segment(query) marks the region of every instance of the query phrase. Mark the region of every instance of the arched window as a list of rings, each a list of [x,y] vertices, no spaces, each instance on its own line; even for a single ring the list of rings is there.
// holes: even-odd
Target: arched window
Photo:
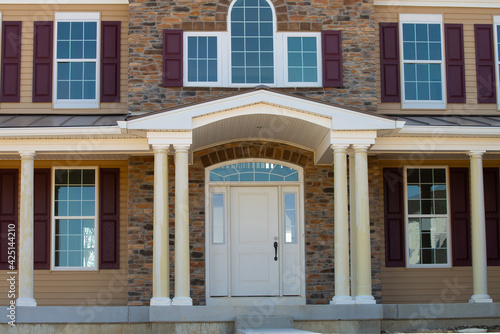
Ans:
[[[266,162],[242,162],[219,167],[210,171],[210,181],[213,182],[295,182],[299,181],[299,171],[293,168],[277,164]]]
[[[231,82],[234,84],[241,83],[246,84],[253,83],[274,84],[274,26],[273,13],[270,4],[265,0],[237,0],[232,7],[230,16],[231,50]]]

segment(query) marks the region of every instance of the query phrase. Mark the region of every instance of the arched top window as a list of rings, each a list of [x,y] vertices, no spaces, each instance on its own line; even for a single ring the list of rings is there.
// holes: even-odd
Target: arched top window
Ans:
[[[299,173],[297,169],[277,164],[266,162],[242,162],[219,167],[210,171],[210,181],[213,182],[299,182]]]

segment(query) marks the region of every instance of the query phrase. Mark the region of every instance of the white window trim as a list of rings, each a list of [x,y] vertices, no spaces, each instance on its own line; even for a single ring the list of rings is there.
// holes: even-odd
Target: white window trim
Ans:
[[[92,166],[58,166],[52,167],[51,197],[51,236],[51,271],[99,271],[99,261],[100,257],[99,250],[99,225],[100,227],[99,218],[99,171],[98,167]],[[93,267],[59,267],[55,265],[55,253],[56,249],[55,244],[55,220],[56,222],[55,213],[55,171],[58,169],[77,169],[81,170],[86,169],[91,169],[95,170],[95,217],[87,216],[57,218],[60,219],[94,219],[95,223],[94,227],[95,229],[95,249],[96,265]]]
[[[222,43],[224,32],[203,32],[184,32],[183,41],[183,52],[185,56],[183,58],[184,75],[183,76],[183,85],[189,87],[191,86],[196,87],[208,87],[221,86],[224,80],[223,79],[222,66],[225,62],[221,61],[222,53]],[[217,49],[217,81],[211,82],[192,82],[188,81],[188,37],[216,37],[217,41],[216,43]]]
[[[53,75],[53,105],[54,109],[95,109],[99,108],[100,90],[100,42],[101,37],[100,16],[100,12],[91,12],[87,13],[81,12],[62,12],[58,13],[55,13],[55,21],[53,49],[54,58]],[[96,33],[96,84],[95,99],[89,100],[85,100],[57,99],[57,67],[58,62],[57,53],[57,32],[58,22],[97,22]]]
[[[500,37],[498,33],[498,26],[500,26],[500,16],[494,16],[494,23],[493,27],[494,37],[494,50],[495,64],[496,82],[496,86],[497,106],[497,110],[500,110],[500,68],[499,70],[500,64],[500,55],[498,49],[498,43],[500,43]]]
[[[445,71],[445,50],[444,46],[445,42],[444,38],[443,19],[442,15],[438,14],[400,14],[399,19],[399,32],[400,60],[400,66],[402,102],[402,109],[446,109],[446,102],[447,90]],[[405,62],[403,44],[403,23],[417,23],[432,24],[430,23],[440,24],[441,36],[441,52],[442,58],[440,61],[432,60],[412,60],[407,62],[416,63],[420,63],[431,64],[429,63],[441,64],[442,92],[442,100],[430,100],[426,101],[412,100],[405,100],[405,91],[404,68]]]
[[[284,67],[283,65],[284,85],[286,87],[322,87],[322,79],[321,38],[321,32],[312,32],[307,33],[301,32],[287,32],[285,33],[281,33],[283,45],[282,47],[283,53]],[[317,69],[317,82],[290,82],[288,76],[288,37],[316,37],[316,47]]]
[[[405,224],[404,228],[405,234],[405,246],[406,268],[452,268],[451,246],[452,247],[451,233],[450,214],[450,187],[449,166],[405,166],[403,175],[404,181],[404,212]],[[437,168],[446,169],[446,185],[447,215],[420,215],[424,218],[427,216],[432,217],[441,216],[447,216],[447,237],[447,264],[409,264],[409,242],[408,223],[409,219],[408,210],[407,185],[407,169],[432,169],[432,168],[436,169]]]

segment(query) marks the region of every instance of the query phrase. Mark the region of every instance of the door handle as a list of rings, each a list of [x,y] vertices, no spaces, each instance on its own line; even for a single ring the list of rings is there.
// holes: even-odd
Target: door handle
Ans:
[[[275,254],[274,259],[276,262],[278,259],[277,255],[278,247],[278,243],[276,240],[274,243]]]

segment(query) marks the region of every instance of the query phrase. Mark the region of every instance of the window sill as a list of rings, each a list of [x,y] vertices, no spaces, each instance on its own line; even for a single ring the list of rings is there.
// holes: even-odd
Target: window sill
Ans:
[[[53,108],[56,109],[98,109],[99,107],[99,102],[96,100],[87,101],[85,100],[56,100],[54,103]]]
[[[413,101],[403,101],[402,104],[402,109],[431,109],[446,110],[446,101],[415,101],[411,100]]]

